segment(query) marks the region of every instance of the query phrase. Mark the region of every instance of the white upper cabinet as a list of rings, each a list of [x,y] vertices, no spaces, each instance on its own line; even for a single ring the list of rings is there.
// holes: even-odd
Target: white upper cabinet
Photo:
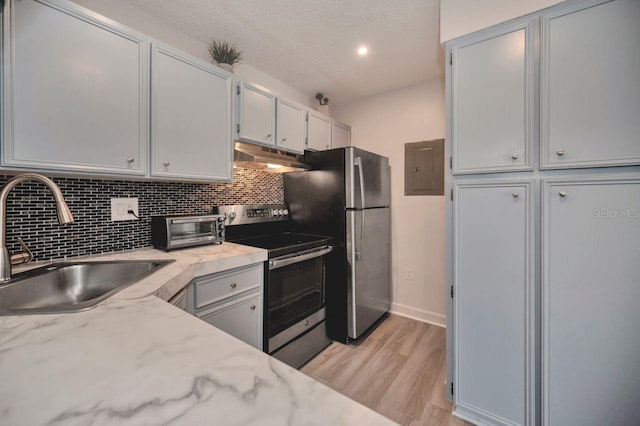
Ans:
[[[563,168],[608,166],[634,164],[640,164],[640,2],[636,0],[617,0],[587,7],[583,4],[556,9],[542,18],[541,71],[541,168]]]
[[[165,46],[154,44],[152,48],[152,167],[151,171],[153,176],[183,178],[203,180],[229,180],[232,176],[232,77],[215,66]]]
[[[305,143],[305,108],[297,104],[278,97],[277,102],[277,146],[285,150],[300,153],[304,153]]]
[[[276,116],[276,99],[274,95],[251,84],[244,82],[238,83],[238,92],[239,100],[238,104],[237,127],[238,139],[267,145],[275,146],[276,142],[275,136]]]
[[[474,36],[454,45],[452,52],[452,83],[451,102],[453,170],[455,174],[532,170],[533,122],[534,113],[533,78],[533,51],[531,22],[527,22],[500,29],[500,31]]]
[[[332,137],[331,139],[332,143],[331,147],[334,148],[345,147],[350,146],[351,142],[351,130],[350,126],[334,121],[332,123]]]
[[[331,139],[332,123],[332,119],[314,110],[308,110],[307,121],[307,148],[313,150],[323,150],[330,149],[332,141]]]
[[[136,175],[146,175],[148,160],[148,113],[149,105],[148,74],[149,52],[148,43],[143,36],[119,26],[69,2],[31,1],[5,1],[3,17],[3,57],[5,68],[3,87],[3,167]]]

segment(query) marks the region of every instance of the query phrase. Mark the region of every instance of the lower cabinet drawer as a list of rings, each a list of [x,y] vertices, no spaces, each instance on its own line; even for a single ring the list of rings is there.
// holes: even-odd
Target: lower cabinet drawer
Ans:
[[[261,350],[263,349],[262,324],[262,293],[255,293],[245,297],[239,298],[225,304],[218,306],[210,311],[206,311],[198,314],[197,316],[204,321],[237,338]]]
[[[195,308],[199,309],[211,304],[254,288],[261,288],[263,280],[263,268],[261,263],[247,268],[234,270],[227,272],[219,273],[199,278],[194,281],[195,301]]]

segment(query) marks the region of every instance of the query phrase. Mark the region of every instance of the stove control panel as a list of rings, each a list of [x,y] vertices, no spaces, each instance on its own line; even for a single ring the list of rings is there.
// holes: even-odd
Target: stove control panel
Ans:
[[[289,211],[286,205],[274,204],[264,204],[262,205],[242,205],[220,206],[214,207],[215,214],[225,215],[226,226],[244,224],[283,221],[289,220]]]

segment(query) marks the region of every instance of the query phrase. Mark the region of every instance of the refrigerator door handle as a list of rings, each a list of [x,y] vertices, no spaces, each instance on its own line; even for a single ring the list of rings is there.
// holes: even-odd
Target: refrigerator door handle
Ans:
[[[354,157],[354,167],[358,167],[358,173],[360,190],[361,200],[361,213],[362,217],[361,224],[360,240],[359,245],[361,249],[355,251],[355,260],[360,260],[362,257],[363,236],[365,231],[365,218],[364,209],[366,208],[365,201],[365,189],[364,176],[361,157]]]
[[[361,208],[364,209],[366,208],[365,203],[365,186],[363,172],[362,161],[361,157],[355,157],[354,160],[354,167],[358,167],[358,172],[361,200]]]

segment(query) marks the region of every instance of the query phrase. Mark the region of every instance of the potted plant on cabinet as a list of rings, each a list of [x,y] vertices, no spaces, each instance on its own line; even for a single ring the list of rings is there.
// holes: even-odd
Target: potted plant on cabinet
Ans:
[[[324,94],[319,92],[315,95],[315,99],[318,100],[319,104],[316,108],[316,110],[326,115],[329,115],[329,98],[325,96],[324,95]]]
[[[233,65],[242,59],[242,52],[236,48],[236,46],[224,40],[215,40],[209,43],[209,52],[214,62],[221,68],[229,72],[233,72]]]

